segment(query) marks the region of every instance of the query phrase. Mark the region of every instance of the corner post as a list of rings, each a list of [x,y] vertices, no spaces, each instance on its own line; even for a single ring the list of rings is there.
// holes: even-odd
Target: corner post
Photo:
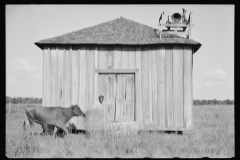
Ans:
[[[189,17],[189,28],[188,35],[188,39],[191,39],[191,35],[192,21],[192,12],[190,12]]]

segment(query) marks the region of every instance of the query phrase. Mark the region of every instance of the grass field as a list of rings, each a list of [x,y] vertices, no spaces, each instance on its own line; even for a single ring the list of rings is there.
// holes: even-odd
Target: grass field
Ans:
[[[130,130],[124,134],[116,132],[116,128],[110,127],[104,132],[100,132],[98,133],[92,132],[90,137],[80,134],[71,134],[67,137],[54,139],[50,136],[41,136],[37,135],[33,137],[30,135],[29,131],[24,132],[22,128],[24,112],[24,106],[17,107],[17,105],[12,105],[11,114],[8,113],[8,105],[6,105],[6,142],[5,144],[6,156],[10,158],[87,158],[85,157],[94,158],[96,157],[105,158],[119,157],[124,158],[128,157],[133,158],[138,158],[151,157],[155,158],[172,157],[192,157],[227,157],[227,158],[235,156],[235,143],[234,139],[235,135],[234,128],[234,105],[202,106],[194,106],[194,130],[185,132],[181,135],[175,134],[170,134],[159,132],[142,132],[138,134]],[[40,126],[35,127],[35,132],[41,133],[42,130]]]

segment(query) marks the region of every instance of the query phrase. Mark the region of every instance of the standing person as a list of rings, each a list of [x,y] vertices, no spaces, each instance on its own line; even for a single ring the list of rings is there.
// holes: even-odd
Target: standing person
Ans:
[[[98,99],[100,101],[95,102],[93,109],[94,108],[95,109],[99,109],[103,107],[104,96],[100,95]]]
[[[100,95],[93,105],[91,110],[87,111],[87,116],[86,123],[85,121],[86,127],[87,129],[92,131],[97,130],[101,130],[103,128],[105,119],[104,114],[104,105],[103,107],[104,96]]]

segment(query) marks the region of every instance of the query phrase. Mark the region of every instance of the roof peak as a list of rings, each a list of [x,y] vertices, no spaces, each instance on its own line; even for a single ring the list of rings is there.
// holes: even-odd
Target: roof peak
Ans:
[[[118,17],[121,19],[122,17],[122,19],[126,19],[126,18],[122,16]]]
[[[122,16],[119,16],[121,17],[114,19],[116,20],[125,21],[130,21],[134,22],[134,21],[126,18]],[[110,20],[110,21],[105,22],[107,23],[115,20]],[[135,23],[137,23],[136,21]]]

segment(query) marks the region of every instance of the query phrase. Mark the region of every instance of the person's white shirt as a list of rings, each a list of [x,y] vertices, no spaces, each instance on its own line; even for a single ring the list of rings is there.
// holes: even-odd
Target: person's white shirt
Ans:
[[[104,106],[98,101],[97,100],[94,104],[93,108],[96,109],[100,109]]]

